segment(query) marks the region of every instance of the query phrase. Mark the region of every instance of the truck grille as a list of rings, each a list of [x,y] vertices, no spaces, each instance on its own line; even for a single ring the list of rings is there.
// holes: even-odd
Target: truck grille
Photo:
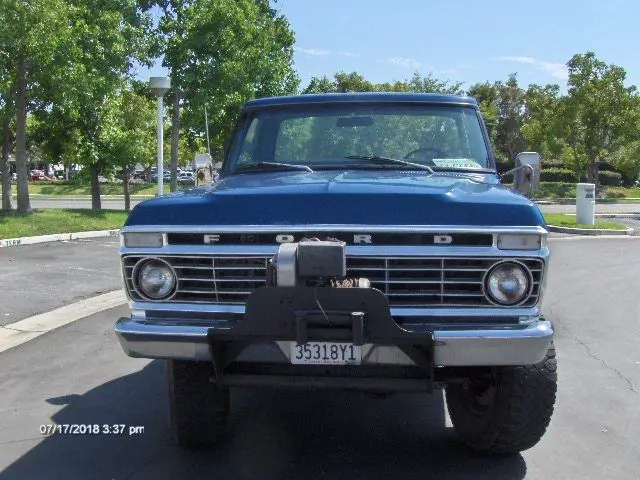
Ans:
[[[483,293],[483,277],[495,262],[508,260],[504,258],[454,257],[359,257],[347,257],[347,276],[352,277],[364,277],[369,279],[373,286],[387,295],[390,305],[396,307],[453,306],[488,307],[492,305]],[[172,266],[178,278],[177,292],[169,301],[195,303],[219,303],[242,304],[253,290],[266,284],[266,266],[270,257],[260,256],[161,256],[160,258]],[[519,306],[531,306],[537,303],[544,267],[543,260],[535,258],[517,258],[519,262],[527,266],[533,277],[533,286],[530,296]],[[124,256],[123,263],[125,283],[131,297],[136,300],[145,300],[135,289],[133,279],[134,265],[145,256]]]

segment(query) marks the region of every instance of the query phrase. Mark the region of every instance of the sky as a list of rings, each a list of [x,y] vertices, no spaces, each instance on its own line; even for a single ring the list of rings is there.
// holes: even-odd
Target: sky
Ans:
[[[627,85],[640,85],[640,30],[637,23],[640,18],[640,0],[538,0],[534,1],[500,0],[479,1],[475,0],[278,0],[275,7],[287,17],[296,36],[295,51],[295,66],[304,88],[313,76],[330,76],[339,71],[356,71],[375,83],[408,79],[416,71],[422,74],[432,73],[437,78],[463,82],[464,89],[478,82],[503,80],[516,71],[521,85],[557,83],[565,90],[567,74],[565,64],[575,54],[592,50],[600,60],[622,66],[627,72]],[[149,71],[138,71],[139,77],[167,73],[158,65]]]

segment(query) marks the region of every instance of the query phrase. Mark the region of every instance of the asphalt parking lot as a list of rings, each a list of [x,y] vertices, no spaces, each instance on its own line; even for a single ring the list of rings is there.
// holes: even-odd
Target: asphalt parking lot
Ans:
[[[0,325],[4,325],[106,292],[121,288],[120,268],[117,250],[119,243],[119,238],[107,237],[85,240],[53,242],[0,249]]]
[[[238,389],[234,391],[229,439],[214,451],[184,452],[172,445],[168,425],[163,363],[133,359],[124,356],[111,330],[114,320],[128,311],[124,305],[78,321],[0,354],[0,478],[88,478],[125,479],[214,477],[223,479],[346,478],[471,478],[636,479],[640,468],[640,281],[640,244],[638,238],[581,239],[570,237],[551,240],[552,263],[545,303],[546,314],[555,323],[559,368],[559,394],[552,423],[541,443],[520,455],[498,458],[479,456],[459,444],[448,420],[442,396],[400,395],[380,400],[353,393]],[[120,286],[115,241],[88,241],[5,248],[0,251],[0,317],[9,312],[12,321]],[[123,434],[41,436],[40,426],[51,424],[126,425]],[[65,273],[51,281],[54,270],[48,264]]]

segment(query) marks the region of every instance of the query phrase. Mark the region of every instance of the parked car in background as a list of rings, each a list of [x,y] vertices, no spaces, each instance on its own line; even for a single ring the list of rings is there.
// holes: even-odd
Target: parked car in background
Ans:
[[[29,180],[32,181],[41,181],[50,180],[50,178],[45,175],[44,171],[40,170],[31,170],[29,176]]]
[[[177,179],[178,183],[183,184],[195,185],[196,181],[196,177],[194,173],[192,172],[183,171],[178,174],[178,178]]]

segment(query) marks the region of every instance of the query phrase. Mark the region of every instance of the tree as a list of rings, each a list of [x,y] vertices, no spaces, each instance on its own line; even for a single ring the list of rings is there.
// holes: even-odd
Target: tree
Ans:
[[[516,155],[525,150],[525,141],[521,130],[525,119],[525,95],[523,90],[519,87],[516,73],[510,75],[506,82],[498,82],[498,98],[497,103],[498,111],[498,115],[495,138],[496,144],[496,148],[505,156],[508,161],[513,161]]]
[[[145,37],[151,22],[134,0],[34,0],[27,2],[20,0],[3,0],[3,6],[0,10],[0,46],[4,59],[0,64],[3,71],[0,78],[9,78],[9,82],[0,82],[0,86],[5,87],[3,98],[14,98],[16,117],[16,162],[18,170],[18,212],[29,213],[31,209],[28,195],[27,130],[27,114],[40,111],[40,119],[55,119],[56,134],[74,132],[74,147],[92,171],[92,207],[100,208],[97,158],[94,141],[99,135],[101,108],[107,95],[122,82],[123,76],[127,74],[134,58],[144,61]],[[59,154],[63,146],[50,139],[47,144],[49,154]]]
[[[633,112],[635,87],[625,87],[626,72],[622,67],[607,64],[597,59],[593,52],[574,55],[567,65],[569,70],[568,89],[568,98],[564,108],[571,143],[582,147],[588,160],[588,179],[599,189],[598,165],[605,155],[615,152],[624,141],[633,125]]]
[[[12,150],[12,146],[14,142],[14,137],[11,121],[11,117],[13,116],[12,101],[10,94],[6,88],[0,91],[0,123],[2,127],[0,134],[1,142],[0,167],[0,174],[2,178],[2,210],[8,211],[12,209],[11,184],[11,178],[9,164],[9,156]]]
[[[28,168],[26,144],[26,133],[27,114],[37,101],[42,99],[43,88],[50,84],[51,74],[61,62],[63,58],[63,50],[59,48],[68,36],[68,30],[66,21],[69,10],[69,4],[61,0],[33,0],[29,2],[18,0],[4,0],[0,12],[0,50],[3,58],[0,64],[3,72],[0,76],[5,79],[0,86],[4,89],[3,100],[5,107],[13,103],[15,107],[16,121],[15,147],[18,178],[17,191],[17,211],[22,214],[29,214],[31,210],[28,188]],[[7,127],[5,122],[3,130]]]
[[[564,138],[564,118],[558,84],[542,86],[533,84],[525,91],[525,101],[526,107],[524,124],[520,127],[528,150],[539,152],[543,159],[560,159],[567,144]]]
[[[172,81],[172,132],[171,161],[172,189],[176,189],[176,173],[181,130],[204,132],[204,106],[209,107],[211,142],[218,150],[233,126],[241,105],[255,97],[292,93],[296,91],[298,80],[292,67],[294,35],[286,19],[271,7],[268,0],[219,0],[214,2],[207,0],[163,0],[158,3],[164,11],[159,26],[164,42],[164,66],[168,68]]]
[[[142,63],[146,62],[149,51],[151,22],[149,17],[135,0],[73,0],[74,10],[67,20],[74,33],[68,46],[69,50],[68,55],[71,60],[73,71],[66,71],[65,81],[69,87],[64,93],[64,98],[56,97],[57,101],[66,103],[74,113],[75,127],[79,134],[79,140],[76,145],[82,163],[91,170],[92,209],[101,209],[99,176],[102,169],[108,167],[110,159],[100,154],[100,147],[96,140],[101,138],[101,129],[109,110],[106,105],[110,97],[122,87],[128,74],[134,59]]]
[[[333,80],[325,76],[320,78],[314,77],[311,79],[309,84],[302,92],[303,94],[322,93],[372,92],[407,92],[430,93],[457,94],[462,94],[461,86],[460,82],[450,82],[446,80],[438,80],[430,73],[424,76],[421,75],[417,72],[409,79],[402,81],[390,82],[375,84],[367,80],[360,74],[354,71],[350,73],[340,72],[335,74]]]
[[[512,161],[518,153],[525,149],[526,144],[522,130],[525,119],[526,110],[525,93],[518,85],[517,74],[512,73],[506,82],[480,83],[471,86],[468,92],[469,96],[476,98],[489,132],[496,156],[501,163],[506,163]]]
[[[129,185],[132,170],[137,163],[144,164],[149,158],[153,158],[155,148],[154,133],[155,129],[154,114],[154,104],[150,99],[131,90],[124,90],[117,95],[109,97],[105,106],[104,120],[101,129],[101,135],[98,143],[100,160],[104,163],[110,163],[114,165],[122,180],[125,200],[125,210],[130,211],[130,194]]]
[[[421,75],[416,71],[408,81],[404,82],[408,87],[406,91],[425,93],[436,93],[462,95],[462,82],[452,82],[448,80],[440,80],[436,78],[430,73],[424,76]]]
[[[627,136],[626,140],[619,150],[613,154],[611,160],[616,169],[623,174],[623,179],[626,184],[632,184],[640,179],[640,97],[635,96],[634,101],[632,126],[627,132]]]
[[[470,87],[467,93],[469,96],[475,98],[479,107],[490,137],[492,145],[496,146],[496,130],[498,122],[499,112],[498,102],[499,98],[499,83],[484,82],[475,84]],[[502,158],[500,160],[506,160]]]

